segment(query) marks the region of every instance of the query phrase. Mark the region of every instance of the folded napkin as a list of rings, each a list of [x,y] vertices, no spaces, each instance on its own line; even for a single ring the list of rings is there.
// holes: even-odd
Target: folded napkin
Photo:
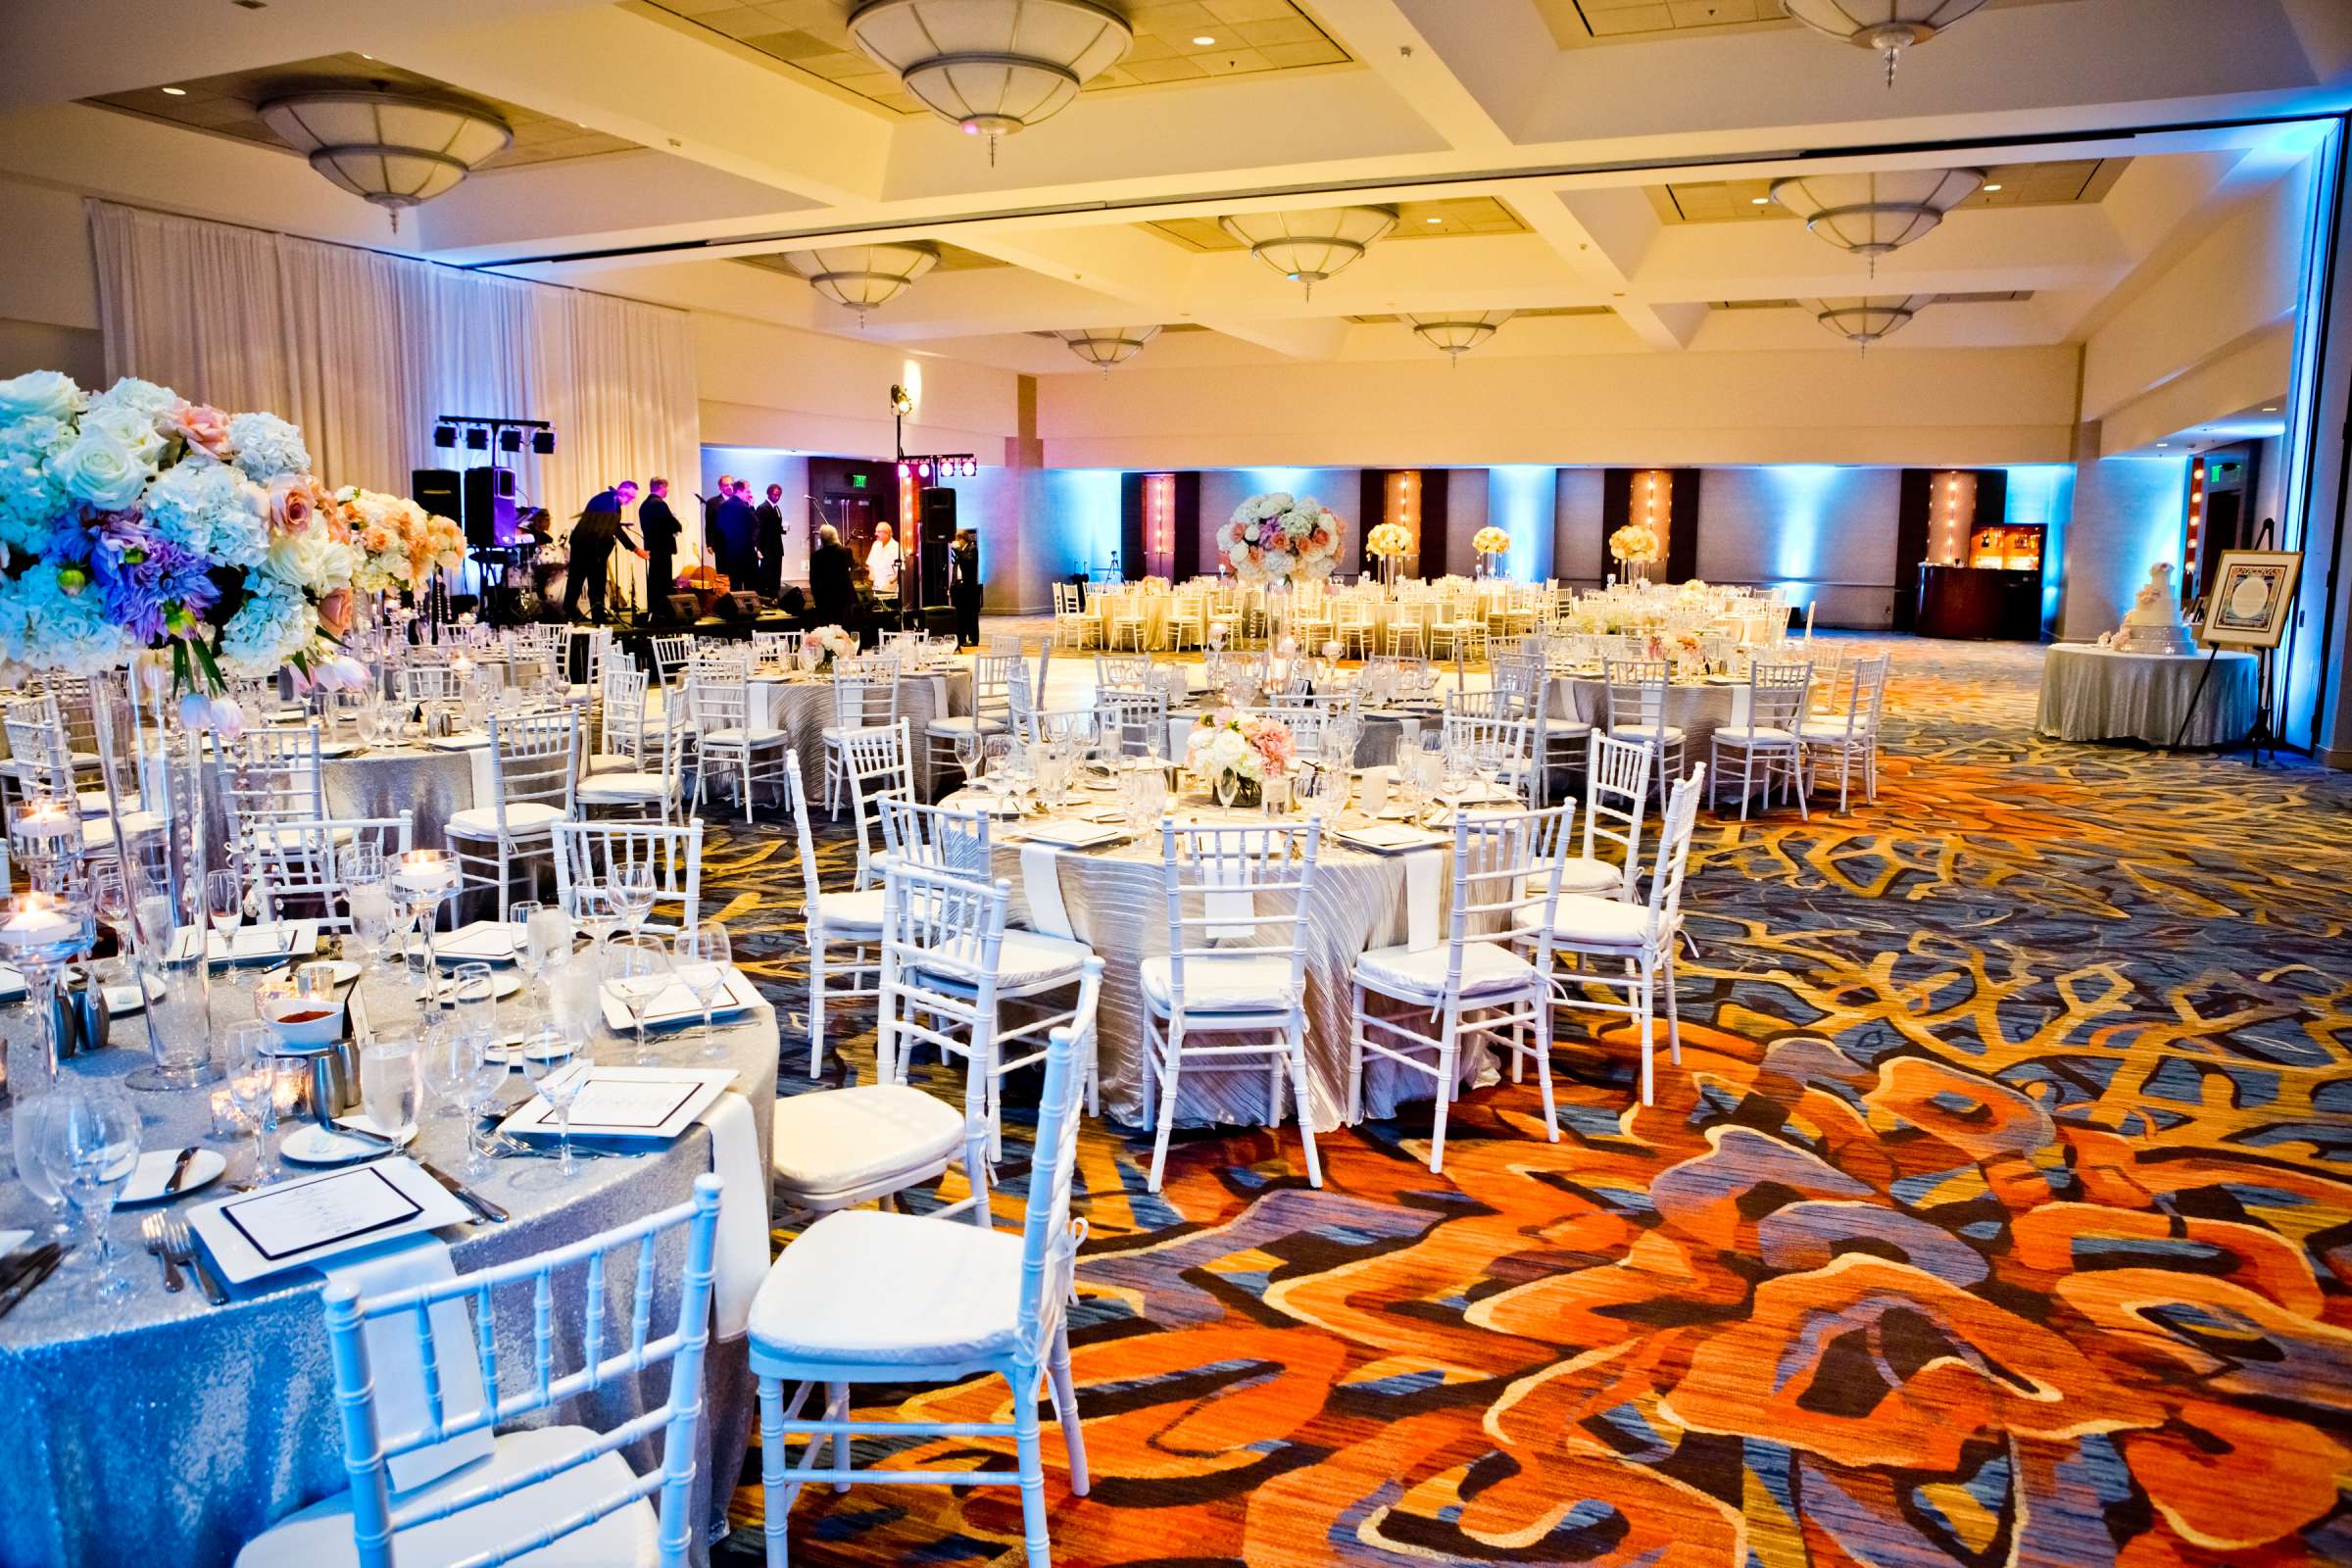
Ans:
[[[378,1430],[388,1438],[419,1429],[428,1414],[414,1312],[370,1321],[364,1330],[369,1367],[376,1394]],[[329,1285],[348,1282],[366,1298],[455,1278],[447,1244],[428,1232],[318,1265]],[[472,1314],[465,1299],[436,1302],[430,1313],[435,1362],[445,1421],[481,1410],[485,1397]],[[406,1492],[489,1455],[495,1446],[494,1432],[487,1428],[391,1458],[388,1468],[393,1491]]]
[[[1022,844],[1019,851],[1024,895],[1029,910],[1031,928],[1041,934],[1066,939],[1074,936],[1059,886],[1059,852],[1051,846],[1031,842]]]
[[[740,1339],[747,1331],[752,1302],[771,1263],[767,1175],[759,1148],[756,1122],[749,1101],[731,1090],[719,1095],[697,1119],[710,1131],[711,1169],[722,1181],[714,1247],[713,1326],[718,1340]]]

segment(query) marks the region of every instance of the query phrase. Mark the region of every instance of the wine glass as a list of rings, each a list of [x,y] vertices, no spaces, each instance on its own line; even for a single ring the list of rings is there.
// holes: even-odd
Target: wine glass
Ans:
[[[638,935],[654,905],[657,892],[655,867],[648,858],[623,865],[609,884],[609,895],[613,899],[630,935]]]
[[[44,1091],[34,1096],[28,1083],[20,1092],[12,1081],[12,1091],[17,1092],[12,1114],[13,1152],[17,1171],[26,1191],[51,1212],[50,1231],[61,1238],[71,1230],[66,1215],[66,1197],[51,1177],[40,1152],[49,1110],[65,1102],[57,1093]]]
[[[131,906],[123,873],[119,862],[106,862],[93,867],[88,875],[94,914],[115,931],[119,950],[116,967],[119,976],[129,977],[134,967],[132,962],[133,941],[129,927]]]
[[[234,868],[209,871],[206,882],[208,913],[212,930],[220,936],[225,947],[241,922],[244,904],[242,878]]]
[[[953,748],[957,766],[963,777],[966,787],[977,787],[980,777],[979,769],[984,749],[982,736],[976,730],[956,732],[953,739]]]
[[[433,1053],[445,1067],[450,1098],[463,1114],[466,1156],[464,1167],[466,1175],[475,1178],[485,1173],[489,1162],[479,1135],[480,1116],[493,1100],[506,1071],[505,1062],[491,1055],[488,1040],[460,1028],[448,1032],[448,1041]]]
[[[253,1134],[255,1154],[255,1181],[266,1184],[277,1180],[282,1173],[275,1151],[270,1144],[269,1135],[276,1130],[278,1121],[275,1092],[278,1064],[273,1039],[267,1023],[254,1019],[237,1022],[228,1028],[224,1041],[228,1066],[226,1086],[231,1107]]]
[[[115,1204],[137,1164],[140,1152],[140,1118],[124,1093],[112,1085],[84,1080],[59,1086],[47,1099],[55,1100],[41,1129],[40,1153],[50,1179],[73,1208],[85,1233],[96,1238],[98,1280],[95,1294],[102,1300],[118,1299],[130,1290],[130,1283],[117,1268],[119,1254],[111,1240],[110,1221]]]
[[[573,883],[571,912],[581,930],[590,937],[600,962],[607,944],[621,918],[608,884],[591,880],[583,880]]]
[[[524,941],[519,954],[519,961],[532,985],[534,999],[543,993],[549,976],[557,964],[571,955],[574,939],[574,924],[571,916],[560,907],[532,904],[525,925]]]
[[[613,937],[607,945],[600,962],[603,980],[626,1009],[635,1032],[635,1063],[642,1065],[648,1062],[647,1016],[673,975],[668,950],[658,941],[631,933]]]
[[[576,1169],[569,1142],[571,1105],[593,1065],[593,1052],[587,1037],[562,1028],[544,1027],[531,1032],[520,1045],[523,1072],[541,1098],[557,1112],[559,1135],[559,1177],[569,1179]]]
[[[681,930],[675,938],[676,976],[693,995],[702,1007],[701,1054],[712,1059],[726,1054],[723,1047],[717,1042],[711,1026],[714,1001],[725,994],[732,957],[730,937],[724,926],[714,921],[696,924]]]

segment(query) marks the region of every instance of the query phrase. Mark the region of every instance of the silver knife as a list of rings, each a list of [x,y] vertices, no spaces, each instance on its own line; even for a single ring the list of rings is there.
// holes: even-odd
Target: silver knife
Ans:
[[[180,1191],[197,1150],[197,1146],[186,1146],[179,1151],[171,1173],[163,1188],[164,1196],[171,1196]]]
[[[419,1168],[466,1205],[483,1220],[493,1222],[506,1222],[510,1217],[508,1211],[483,1198],[443,1170],[428,1161],[417,1160]]]

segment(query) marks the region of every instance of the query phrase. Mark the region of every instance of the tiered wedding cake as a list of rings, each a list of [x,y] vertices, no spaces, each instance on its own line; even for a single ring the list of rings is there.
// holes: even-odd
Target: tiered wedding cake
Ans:
[[[2119,630],[2113,635],[2111,646],[2127,653],[2186,655],[2195,652],[2193,636],[2182,614],[2172,583],[2172,565],[2168,563],[2158,563],[2151,568],[2148,580],[2137,592],[2134,608],[2127,613]]]

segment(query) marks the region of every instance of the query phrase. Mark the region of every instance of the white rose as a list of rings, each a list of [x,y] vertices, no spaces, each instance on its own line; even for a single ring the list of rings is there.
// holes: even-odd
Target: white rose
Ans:
[[[81,400],[81,391],[71,378],[56,370],[34,370],[0,381],[0,419],[13,419],[37,416],[60,419],[70,418]]]
[[[101,511],[122,511],[137,504],[152,474],[134,451],[102,429],[84,431],[51,461],[51,473],[71,495]]]
[[[83,432],[99,431],[111,436],[151,466],[160,456],[166,441],[157,429],[154,418],[136,408],[118,406],[91,409],[82,418],[80,427]]]

